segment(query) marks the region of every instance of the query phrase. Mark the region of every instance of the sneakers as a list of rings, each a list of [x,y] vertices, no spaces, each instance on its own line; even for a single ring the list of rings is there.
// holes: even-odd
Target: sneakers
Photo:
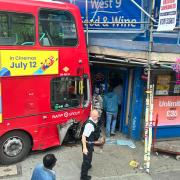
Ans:
[[[81,179],[79,180],[90,180],[91,179],[91,175],[90,177],[89,175],[85,177],[81,177]]]
[[[113,136],[117,134],[115,132],[111,132],[111,136],[112,134]]]

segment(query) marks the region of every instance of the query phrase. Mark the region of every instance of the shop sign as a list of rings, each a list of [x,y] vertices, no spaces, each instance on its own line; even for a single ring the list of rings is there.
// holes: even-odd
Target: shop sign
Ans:
[[[158,126],[178,125],[180,125],[180,100],[179,96],[155,96],[154,99],[154,103],[153,120],[157,119],[156,118],[156,115],[158,115]]]
[[[173,29],[174,29],[176,25],[177,11],[177,0],[161,0],[160,12],[159,17],[159,21],[157,31],[173,31]]]
[[[135,30],[140,30],[142,25],[138,24],[134,24],[137,22],[141,22],[142,18],[142,14],[140,10],[129,0],[87,0],[88,2],[88,20],[94,23],[88,25],[89,30],[108,30],[106,31],[113,30],[117,30],[121,31],[122,29]],[[86,22],[86,0],[64,0],[64,1],[72,3],[76,5],[80,8],[81,13],[83,22]],[[143,7],[143,0],[136,0],[136,3]],[[122,21],[122,24],[116,24],[120,22],[121,23]],[[97,23],[102,22],[101,25]],[[107,22],[109,22],[112,24],[107,24]]]

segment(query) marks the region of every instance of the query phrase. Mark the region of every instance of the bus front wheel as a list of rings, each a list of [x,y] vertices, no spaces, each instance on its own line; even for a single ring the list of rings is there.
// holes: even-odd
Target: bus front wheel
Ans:
[[[29,135],[24,132],[18,131],[11,131],[0,138],[0,163],[3,164],[7,165],[15,163],[20,161],[28,155],[31,149],[31,140],[29,136]]]

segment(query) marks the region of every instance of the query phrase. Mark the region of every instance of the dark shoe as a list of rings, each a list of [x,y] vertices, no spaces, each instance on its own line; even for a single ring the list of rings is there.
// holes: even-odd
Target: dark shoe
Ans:
[[[88,175],[86,180],[90,180],[91,178],[92,177]]]
[[[90,177],[89,175],[85,177],[81,177],[80,180],[90,180],[91,179],[91,175]]]

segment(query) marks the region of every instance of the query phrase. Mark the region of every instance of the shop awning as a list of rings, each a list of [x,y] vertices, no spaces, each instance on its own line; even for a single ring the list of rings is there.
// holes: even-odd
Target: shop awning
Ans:
[[[148,52],[142,51],[126,51],[108,48],[104,47],[96,46],[90,46],[89,48],[90,58],[90,62],[93,63],[119,63],[128,65],[145,66],[147,65]],[[172,64],[174,64],[177,58],[180,58],[180,54],[170,53],[162,53],[152,52],[151,55],[151,64],[154,66],[171,67]]]

